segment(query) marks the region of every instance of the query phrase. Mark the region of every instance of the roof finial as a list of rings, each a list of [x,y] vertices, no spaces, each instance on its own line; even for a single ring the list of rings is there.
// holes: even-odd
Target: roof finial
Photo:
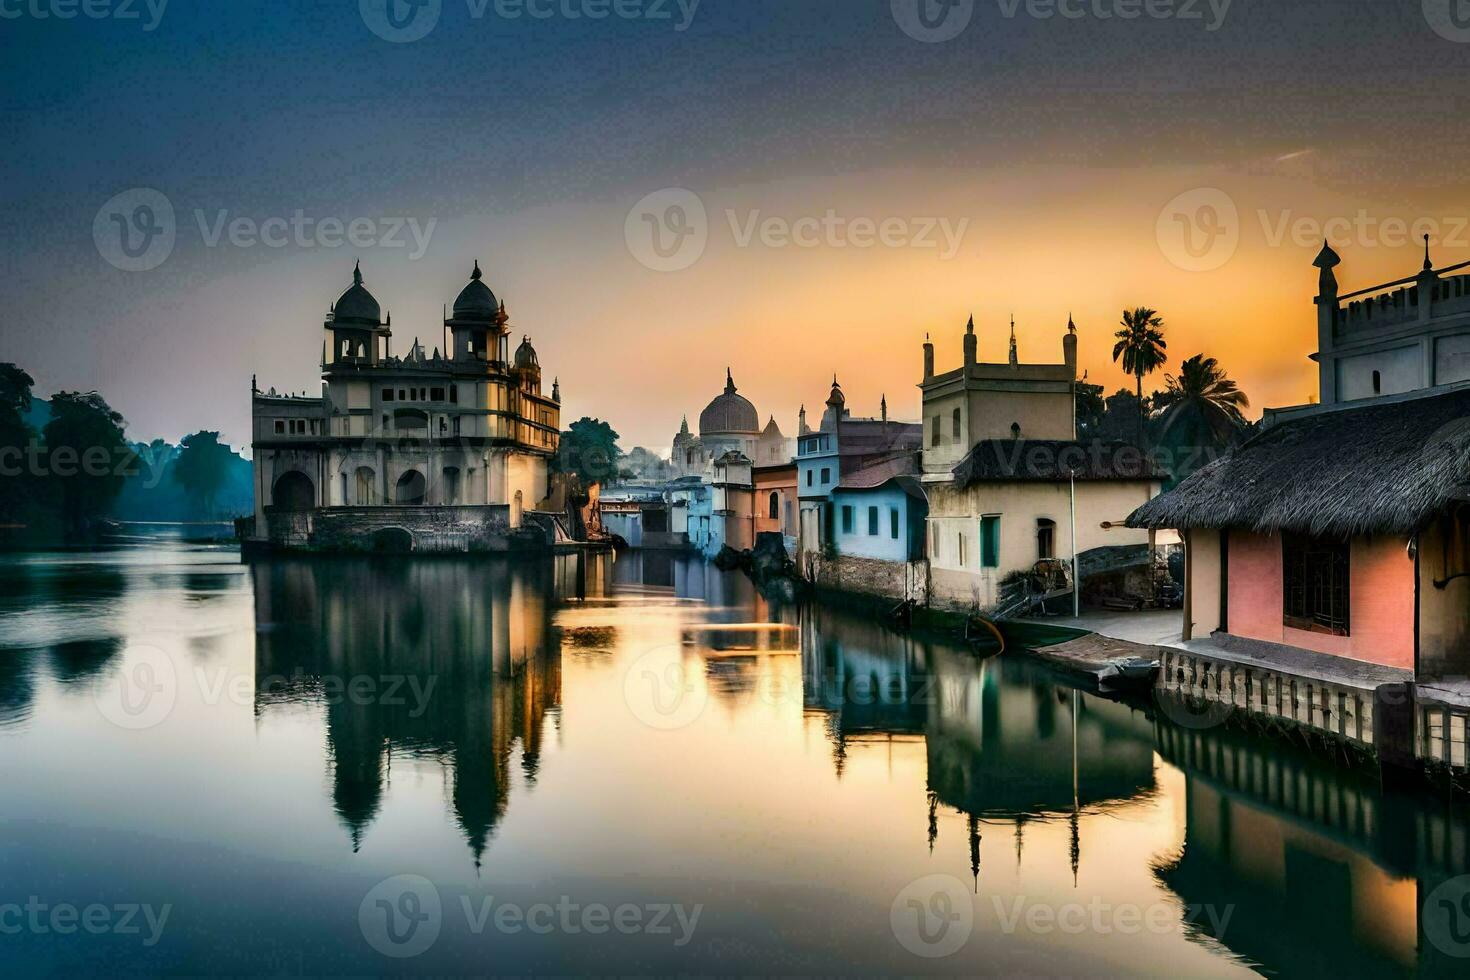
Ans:
[[[360,260],[357,260],[354,269],[354,285],[362,285],[363,279],[360,269]]]
[[[733,380],[733,376],[731,368],[727,366],[727,377],[726,394],[731,394],[736,393],[737,389]]]
[[[975,326],[973,314],[971,314],[968,321],[967,328],[967,333],[972,335],[975,331]]]
[[[1069,311],[1068,329],[1069,333],[1076,333],[1077,329],[1074,320],[1072,312]]]
[[[475,281],[481,280],[483,275],[478,263],[478,259],[475,259],[471,278]]]
[[[1424,237],[1425,247],[1425,258],[1423,271],[1428,272],[1433,271],[1433,265],[1430,256],[1430,235],[1425,233]]]

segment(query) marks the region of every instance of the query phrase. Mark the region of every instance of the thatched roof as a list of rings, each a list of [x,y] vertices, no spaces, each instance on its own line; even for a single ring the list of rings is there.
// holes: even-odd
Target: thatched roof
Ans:
[[[1413,534],[1459,501],[1470,499],[1470,387],[1443,394],[1318,412],[1273,424],[1230,453],[1198,471],[1172,491],[1147,503],[1130,517],[1129,526],[1145,528],[1237,528],[1269,533],[1288,531],[1344,537],[1372,533]]]
[[[1146,453],[1131,445],[1101,441],[1043,440],[987,440],[978,443],[953,471],[956,486],[960,489],[985,482],[1067,482],[1074,477],[1079,481],[1120,480],[1163,480],[1165,476]]]

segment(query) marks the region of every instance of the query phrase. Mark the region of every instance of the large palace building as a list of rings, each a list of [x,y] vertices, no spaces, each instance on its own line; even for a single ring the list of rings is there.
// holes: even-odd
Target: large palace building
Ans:
[[[498,550],[538,538],[524,516],[548,495],[548,461],[558,448],[561,392],[554,381],[550,396],[543,394],[541,369],[528,337],[510,354],[507,309],[484,283],[478,263],[444,323],[446,351],[426,355],[417,340],[403,357],[393,354],[391,321],[366,287],[360,270],[325,318],[321,398],[263,392],[252,381],[255,523],[247,538],[256,546],[290,549],[428,551]]]

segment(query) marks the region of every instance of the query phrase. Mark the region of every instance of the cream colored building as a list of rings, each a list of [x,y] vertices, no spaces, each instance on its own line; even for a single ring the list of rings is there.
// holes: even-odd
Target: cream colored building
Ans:
[[[935,374],[933,344],[924,344],[922,485],[929,502],[927,544],[931,604],[992,611],[1001,600],[1002,582],[1013,573],[1032,571],[1040,560],[1058,559],[1069,566],[1073,557],[1106,548],[1151,545],[1151,533],[1123,527],[1130,514],[1160,492],[1163,477],[1137,447],[1075,440],[1075,392],[1077,380],[1077,333],[1071,321],[1062,339],[1061,363],[1022,364],[1014,322],[1011,326],[1009,357],[1003,364],[978,361],[979,341],[972,318],[964,335],[964,364],[951,372]]]

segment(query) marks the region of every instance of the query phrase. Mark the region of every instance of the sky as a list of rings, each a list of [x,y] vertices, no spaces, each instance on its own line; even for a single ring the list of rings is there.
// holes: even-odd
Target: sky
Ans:
[[[791,434],[802,403],[817,412],[835,373],[854,412],[917,418],[922,341],[932,333],[940,371],[958,365],[965,320],[976,316],[982,359],[1003,360],[1013,315],[1024,360],[1058,361],[1069,313],[1079,326],[1081,367],[1110,389],[1132,384],[1111,361],[1112,336],[1124,307],[1154,306],[1166,320],[1171,367],[1201,351],[1219,359],[1260,408],[1304,402],[1315,394],[1315,256],[1325,235],[1341,255],[1344,291],[1415,274],[1429,232],[1437,266],[1470,260],[1470,199],[1464,188],[1470,33],[1453,0],[691,0],[234,0],[0,0],[0,357],[29,369],[39,394],[96,388],[126,417],[135,440],[216,428],[233,444],[249,443],[249,382],[295,392],[318,387],[323,316],[360,261],[367,284],[393,318],[396,350],[440,344],[442,315],[476,262],[563,392],[565,419],[604,417],[633,445],[666,451],[684,413],[694,423],[731,368],[740,391]]]

